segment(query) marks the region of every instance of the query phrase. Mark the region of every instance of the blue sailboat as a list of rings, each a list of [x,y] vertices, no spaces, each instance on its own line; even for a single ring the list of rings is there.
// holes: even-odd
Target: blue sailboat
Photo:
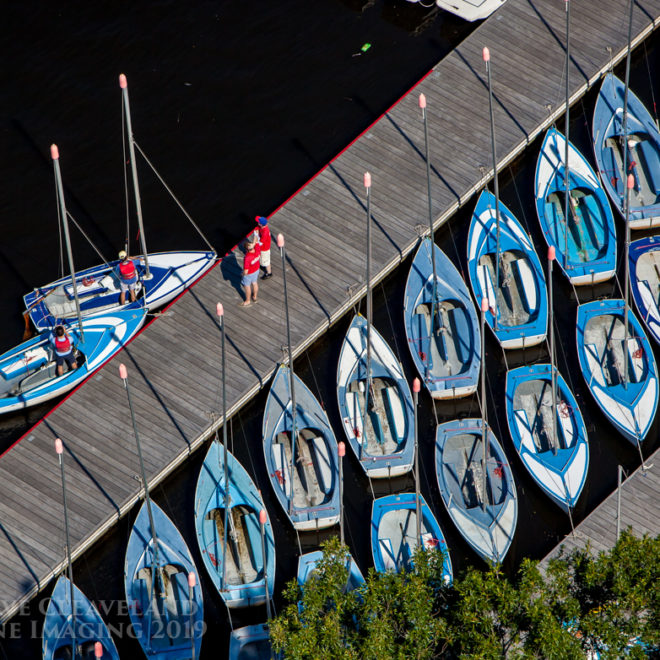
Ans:
[[[604,79],[595,105],[592,132],[595,158],[603,185],[614,205],[623,216],[625,212],[626,179],[628,174],[633,173],[635,185],[631,192],[629,224],[632,229],[640,229],[660,226],[660,133],[648,110],[636,95],[628,88],[627,111],[627,126],[624,128],[624,101],[626,90],[624,83],[612,73],[608,73]],[[624,161],[626,171],[624,175]]]
[[[371,546],[375,570],[382,572],[390,570],[398,572],[410,569],[413,556],[418,546],[422,546],[426,550],[437,550],[443,552],[443,577],[446,583],[453,581],[453,572],[445,538],[437,520],[421,494],[419,508],[421,515],[419,523],[420,537],[417,536],[417,502],[415,493],[403,493],[379,498],[373,501],[371,524]]]
[[[315,551],[303,554],[299,557],[297,575],[297,581],[300,586],[305,585],[312,574],[314,572],[319,562],[323,557],[323,551]],[[353,557],[347,551],[345,565],[347,572],[347,580],[344,592],[352,591],[365,583],[364,577]]]
[[[603,412],[612,423],[631,443],[639,448],[650,428],[656,413],[658,402],[658,372],[652,349],[641,325],[623,299],[610,299],[593,301],[579,305],[577,313],[577,346],[580,366],[588,387]]]
[[[600,181],[584,156],[569,141],[568,146],[568,185],[570,193],[568,223],[565,218],[566,188],[566,137],[552,127],[546,134],[538,158],[535,177],[536,210],[544,237],[548,245],[555,247],[558,263],[571,282],[576,285],[586,285],[605,281],[614,276],[616,268],[616,233],[612,211]]]
[[[259,514],[265,508],[258,489],[241,464],[231,453],[227,452],[228,487],[225,481],[224,456],[223,448],[215,439],[210,446],[201,469],[197,484],[195,498],[195,523],[197,538],[204,563],[211,579],[228,607],[243,607],[265,603],[266,595]],[[265,525],[266,565],[268,585],[268,597],[272,599],[275,570],[275,546],[271,523],[267,521]]]
[[[199,657],[203,630],[203,599],[197,571],[189,550],[179,531],[163,511],[152,501],[145,501],[134,523],[129,539],[126,552],[124,580],[130,619],[136,636],[147,658],[151,660],[186,660]],[[189,578],[191,574],[195,576],[194,586],[190,587]],[[153,528],[149,521],[153,515]]]
[[[337,458],[338,449],[336,439],[325,412],[311,392],[294,373],[294,406],[292,400],[289,368],[281,364],[275,374],[265,406],[262,429],[265,460],[271,483],[280,504],[297,530],[308,531],[333,526],[339,522],[339,470]]]
[[[547,328],[548,308],[545,280],[539,259],[527,234],[508,208],[500,200],[499,205],[499,231],[496,207],[496,196],[484,189],[478,200],[472,216],[468,239],[468,270],[473,293],[477,301],[487,298],[489,307],[485,319],[504,350],[533,346],[545,340]]]
[[[533,478],[550,498],[565,511],[573,510],[586,480],[589,460],[589,452],[586,428],[575,397],[561,374],[555,369],[556,390],[553,398],[552,365],[548,364],[521,367],[508,371],[506,379],[506,415],[513,443],[523,463]]]
[[[216,261],[216,253],[209,251],[156,252],[148,255],[149,275],[147,279],[144,255],[134,258],[138,275],[138,294],[146,309],[150,311],[167,304],[206,272]],[[116,312],[128,306],[122,306],[119,299],[121,291],[118,259],[105,264],[99,265],[76,272],[75,277],[81,315],[84,319],[89,316]],[[65,277],[38,288],[24,296],[25,306],[35,327],[39,330],[50,328],[59,323],[69,323],[77,317],[71,277]]]
[[[67,577],[61,576],[57,581],[49,602],[45,617],[42,635],[42,660],[56,660],[68,657],[73,659],[72,646],[76,645],[76,658],[100,657],[104,660],[119,660],[119,655],[108,629],[98,611],[85,595],[73,584],[73,611],[71,605],[71,583]],[[97,644],[101,645],[102,655],[96,655]]]
[[[366,474],[371,478],[392,477],[407,473],[412,469],[414,453],[414,432],[412,395],[400,364],[390,347],[372,325],[370,331],[370,346],[366,346],[369,325],[364,317],[358,314],[353,319],[344,339],[339,358],[337,373],[337,390],[339,409],[347,439]]]
[[[651,336],[660,344],[660,235],[639,239],[629,244],[629,256],[630,282],[634,299],[639,313]]]
[[[76,356],[77,368],[71,371],[66,364],[61,376],[57,375],[54,349],[49,332],[45,332],[0,355],[0,414],[22,409],[47,401],[62,395],[74,388],[113,356],[135,336],[145,322],[146,310],[135,305],[105,316],[85,319],[82,323],[82,334],[80,325],[69,327],[68,331]]]
[[[461,275],[446,255],[428,238],[423,238],[413,261],[406,283],[404,303],[404,322],[408,343],[414,363],[425,385],[434,399],[448,399],[468,396],[476,391],[481,361],[481,353],[479,324],[472,300]],[[433,258],[436,266],[436,282],[433,281]]]
[[[509,549],[514,536],[517,521],[518,505],[515,484],[511,470],[501,445],[488,426],[485,446],[482,420],[477,418],[451,421],[438,426],[436,432],[436,473],[440,494],[452,520],[467,542],[484,560],[498,564],[502,562]]]
[[[267,623],[261,623],[242,627],[233,630],[230,637],[229,650],[229,660],[272,660],[279,657],[273,653],[269,636],[269,627]]]

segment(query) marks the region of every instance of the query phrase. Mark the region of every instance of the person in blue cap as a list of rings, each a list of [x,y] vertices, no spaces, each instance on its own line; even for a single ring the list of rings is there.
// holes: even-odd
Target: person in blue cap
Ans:
[[[270,257],[271,241],[271,233],[268,224],[267,218],[262,216],[256,216],[258,239],[260,246],[260,266],[265,272],[262,277],[263,280],[272,277]]]

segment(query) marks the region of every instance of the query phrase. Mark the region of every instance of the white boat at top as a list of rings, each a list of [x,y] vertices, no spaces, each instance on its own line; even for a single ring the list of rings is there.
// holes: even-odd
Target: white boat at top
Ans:
[[[436,0],[437,7],[454,14],[466,20],[471,21],[485,19],[503,5],[506,0]],[[410,2],[417,2],[420,0],[407,0]]]

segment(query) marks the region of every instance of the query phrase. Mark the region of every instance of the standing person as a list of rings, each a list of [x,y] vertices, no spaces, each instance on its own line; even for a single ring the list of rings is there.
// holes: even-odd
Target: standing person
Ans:
[[[262,216],[257,216],[255,219],[258,225],[258,232],[260,247],[260,265],[265,271],[265,272],[261,279],[267,279],[272,277],[270,258],[271,240],[271,233],[268,224],[267,218]]]
[[[243,271],[243,275],[241,283],[245,292],[246,300],[240,303],[240,306],[248,306],[253,302],[257,303],[258,287],[258,277],[260,269],[260,248],[253,234],[251,234],[246,241],[246,247],[247,251],[244,258]]]
[[[54,347],[55,351],[56,370],[57,376],[62,376],[65,361],[71,370],[76,370],[77,364],[73,350],[73,343],[70,336],[63,325],[57,325],[54,329],[50,336],[50,340]]]
[[[126,252],[127,251],[121,250],[118,255],[120,261],[118,266],[119,270],[121,291],[120,298],[120,304],[124,305],[126,301],[126,291],[130,292],[131,303],[136,300],[136,289],[138,278],[138,273],[134,262],[130,260]]]

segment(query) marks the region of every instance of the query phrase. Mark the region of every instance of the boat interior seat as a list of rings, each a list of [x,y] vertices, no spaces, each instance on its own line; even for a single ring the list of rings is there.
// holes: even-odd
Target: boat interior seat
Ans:
[[[391,541],[388,537],[378,539],[380,553],[385,570],[392,570],[396,571],[397,568],[396,559]]]
[[[514,416],[521,441],[522,446],[532,453],[536,453],[537,449],[533,440],[532,431],[526,411],[524,409],[514,410]]]
[[[627,349],[625,352],[629,361],[629,366],[628,377],[631,382],[641,382],[643,379],[645,369],[644,358],[644,350],[638,338],[634,337],[629,337],[627,343]]]
[[[522,300],[526,310],[530,314],[534,313],[537,308],[537,296],[535,279],[527,258],[516,259],[511,261],[511,266],[516,280],[517,280]]]
[[[386,412],[390,427],[395,433],[398,444],[404,439],[406,431],[406,421],[403,406],[398,387],[394,385],[389,385],[383,388],[383,395],[386,406]]]
[[[349,416],[345,421],[352,435],[356,437],[358,443],[362,444],[364,436],[364,427],[362,415],[359,403],[358,393],[355,391],[349,391],[347,388],[345,391],[347,412]]]
[[[310,439],[309,443],[314,449],[312,456],[314,462],[319,476],[319,484],[323,492],[327,494],[331,491],[333,484],[332,465],[328,450],[327,444],[323,436],[316,436]]]
[[[18,359],[5,363],[0,369],[0,374],[6,381],[13,380],[26,374],[30,374],[41,368],[51,360],[51,351],[43,346],[39,346],[24,352],[22,359]]]
[[[471,333],[467,316],[463,308],[459,307],[452,307],[447,313],[451,330],[451,335],[454,339],[454,345],[457,358],[461,365],[465,364],[469,361],[471,350],[470,341]]]
[[[56,365],[54,361],[45,365],[43,365],[41,369],[27,376],[21,380],[17,387],[18,392],[25,392],[38,386],[56,377]]]
[[[595,344],[585,344],[585,352],[591,374],[591,380],[595,381],[599,386],[604,387],[606,386],[606,379],[601,357]]]
[[[286,457],[285,451],[285,447],[283,443],[272,443],[272,450],[273,458],[275,469],[275,476],[284,492],[286,497],[290,499],[291,493],[291,478],[289,468],[289,464]]]
[[[660,195],[660,174],[657,173],[660,166],[660,157],[654,144],[649,139],[643,139],[636,143],[634,154],[636,154],[639,168],[643,174],[640,178],[641,193],[651,193],[654,197]],[[651,199],[646,203],[651,203]]]
[[[89,280],[85,279],[76,281],[76,292],[79,298],[106,293],[108,290],[103,284],[103,279],[97,280],[89,277]],[[71,284],[63,285],[64,292],[68,300],[75,300],[74,290]]]
[[[426,374],[429,375],[433,372],[433,365],[431,353],[430,322],[430,314],[428,308],[428,303],[423,303],[418,305],[413,316],[413,322],[416,326],[413,331],[412,335],[418,337],[418,345],[416,348],[419,358],[426,367]]]
[[[488,303],[490,311],[497,310],[497,301],[491,270],[487,264],[482,264],[477,268],[479,283],[480,281],[482,296],[485,292]]]
[[[640,294],[645,305],[649,311],[646,315],[657,318],[660,317],[660,286],[658,286],[658,281],[654,282],[654,286],[652,287],[648,280],[639,280],[639,288]]]

